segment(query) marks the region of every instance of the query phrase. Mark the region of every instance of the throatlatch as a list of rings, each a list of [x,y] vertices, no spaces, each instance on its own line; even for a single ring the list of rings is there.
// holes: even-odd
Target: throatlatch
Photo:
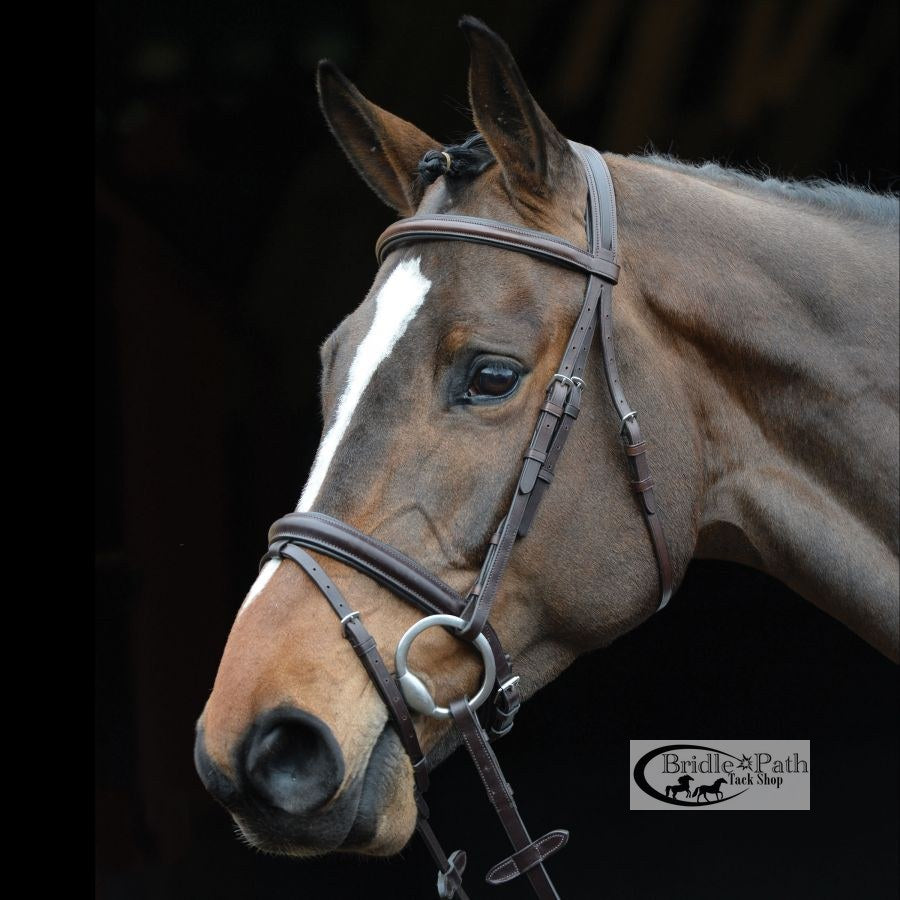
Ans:
[[[612,337],[612,287],[617,281],[615,200],[610,173],[601,155],[595,149],[571,142],[583,164],[588,187],[587,252],[562,238],[496,221],[457,215],[412,216],[388,227],[375,245],[379,264],[397,247],[419,241],[456,240],[492,245],[584,272],[588,276],[584,301],[559,368],[549,384],[509,508],[490,541],[479,577],[465,600],[407,555],[343,522],[320,513],[292,513],[275,522],[269,533],[269,549],[263,559],[290,559],[309,576],[337,614],[345,636],[361,660],[387,708],[401,742],[412,763],[418,816],[416,828],[438,867],[438,897],[468,899],[461,885],[467,858],[462,850],[446,855],[430,826],[424,795],[429,783],[429,762],[418,741],[411,712],[452,720],[482,779],[489,798],[511,842],[514,852],[487,872],[488,884],[502,884],[524,874],[541,900],[559,900],[543,862],[566,844],[569,832],[558,828],[532,841],[490,743],[509,732],[521,703],[517,677],[488,619],[516,540],[527,535],[580,409],[585,383],[583,378],[592,341],[599,324],[602,362],[610,395],[620,421],[620,430],[631,479],[657,560],[660,585],[660,610],[667,604],[672,592],[672,569],[636,413],[628,404],[621,386]],[[394,676],[389,672],[370,633],[305,547],[352,566],[429,615],[407,631],[398,644]],[[486,678],[475,697],[455,700],[446,708],[438,707],[421,680],[407,668],[406,657],[413,639],[428,627],[443,627],[459,638],[473,643],[482,655]]]

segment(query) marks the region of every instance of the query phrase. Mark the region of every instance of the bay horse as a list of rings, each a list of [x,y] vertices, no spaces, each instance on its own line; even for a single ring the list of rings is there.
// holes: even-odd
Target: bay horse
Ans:
[[[665,158],[604,154],[615,188],[621,272],[615,295],[615,332],[623,382],[644,426],[677,585],[692,558],[732,560],[770,573],[894,660],[898,659],[898,199],[835,185],[787,183]],[[407,246],[386,259],[363,303],[321,345],[323,437],[297,507],[335,516],[403,551],[464,596],[511,493],[536,415],[581,303],[585,276],[526,256],[470,243],[439,241]],[[272,560],[260,571],[237,615],[196,734],[195,761],[205,786],[229,809],[249,843],[269,851],[304,856],[340,850],[382,856],[402,850],[416,822],[412,771],[381,701],[314,584],[294,565]],[[515,547],[491,620],[515,666],[526,699],[583,654],[606,645],[647,619],[658,606],[657,565],[629,485],[595,345],[589,360],[582,413],[532,529]],[[475,19],[460,22],[470,48],[469,94],[477,137],[450,148],[372,102],[326,60],[317,69],[323,115],[351,163],[378,197],[402,215],[454,212],[537,228],[584,247],[586,183],[569,145],[536,103],[504,41]],[[387,659],[420,613],[351,567],[314,555],[365,621]],[[482,677],[478,656],[442,629],[431,629],[414,646],[409,661],[438,699],[470,696]],[[416,717],[417,736],[432,760],[447,757],[456,741],[446,721]],[[444,152],[459,165],[442,169]]]

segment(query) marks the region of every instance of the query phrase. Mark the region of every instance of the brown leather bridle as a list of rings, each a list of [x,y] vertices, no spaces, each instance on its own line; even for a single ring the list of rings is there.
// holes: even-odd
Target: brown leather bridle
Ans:
[[[532,842],[489,742],[509,733],[520,704],[517,675],[488,619],[516,540],[527,534],[581,406],[584,373],[595,330],[599,324],[602,359],[608,387],[617,414],[632,485],[648,529],[659,571],[660,609],[666,605],[672,592],[672,567],[653,492],[653,484],[635,412],[625,398],[618,373],[612,333],[612,287],[618,280],[615,201],[611,176],[603,157],[591,147],[570,143],[583,164],[588,186],[586,225],[588,251],[553,235],[496,221],[457,215],[412,216],[387,227],[375,245],[379,264],[396,248],[419,241],[454,240],[481,243],[521,253],[586,273],[587,283],[583,304],[561,362],[547,389],[509,508],[489,543],[481,572],[466,600],[405,554],[339,520],[320,513],[292,513],[276,521],[269,531],[269,548],[262,560],[290,559],[306,572],[338,615],[345,636],[361,660],[385,704],[398,735],[412,763],[418,812],[417,828],[439,868],[438,893],[441,898],[468,898],[460,885],[466,861],[463,850],[446,855],[430,827],[424,795],[429,783],[429,762],[419,745],[410,710],[452,719],[474,761],[490,799],[513,845],[514,853],[492,868],[485,878],[498,885],[525,873],[540,900],[559,898],[542,862],[566,843],[569,833],[559,828]],[[390,674],[369,632],[307,549],[311,549],[352,566],[428,614],[400,639],[395,660],[396,675]],[[463,698],[439,709],[421,681],[406,668],[406,654],[414,637],[430,626],[441,626],[477,646],[486,665],[485,683],[474,700]]]

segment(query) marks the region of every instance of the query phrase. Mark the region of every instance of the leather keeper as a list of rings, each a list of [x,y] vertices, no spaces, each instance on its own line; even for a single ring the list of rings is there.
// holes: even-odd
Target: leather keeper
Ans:
[[[540,407],[541,411],[547,412],[557,418],[561,418],[564,413],[564,407],[549,400],[547,400]]]
[[[653,477],[648,475],[646,478],[639,480],[634,480],[630,482],[634,490],[639,493],[643,493],[651,489],[654,486]]]
[[[625,452],[630,457],[634,457],[646,452],[646,441],[641,441],[633,445],[629,444],[625,444]]]
[[[522,473],[520,477],[518,489],[523,494],[530,494],[534,487],[538,473],[544,461],[535,458],[526,456]],[[545,458],[546,454],[542,454]]]
[[[344,625],[344,635],[348,640],[356,653],[360,656],[364,656],[372,650],[376,645],[374,638],[367,631],[362,624],[353,619],[349,619]]]
[[[565,846],[569,837],[569,831],[562,829],[555,829],[505,859],[496,865],[487,873],[485,880],[492,885],[498,885],[510,881],[545,861],[550,856]]]
[[[521,699],[516,680],[504,691],[497,690],[492,706],[489,726],[487,730],[489,738],[492,742],[508,734],[512,729],[516,715],[521,707]]]
[[[536,460],[541,463],[545,462],[548,454],[533,447],[529,447],[523,456],[524,459],[529,459]]]

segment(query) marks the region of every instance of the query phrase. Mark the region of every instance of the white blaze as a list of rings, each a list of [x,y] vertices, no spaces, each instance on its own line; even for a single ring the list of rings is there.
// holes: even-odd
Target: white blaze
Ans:
[[[238,612],[238,616],[244,611],[261,592],[274,574],[280,564],[281,560],[277,559],[270,559],[263,567],[245,598]]]
[[[432,283],[420,272],[420,258],[416,258],[401,262],[389,276],[375,298],[375,314],[368,333],[358,346],[349,370],[345,387],[339,400],[335,418],[320,444],[311,470],[296,510],[304,513],[311,508],[323,484],[334,455],[352,419],[355,410],[365,390],[378,367],[390,354],[423,303]],[[247,595],[238,613],[239,616],[262,591],[280,564],[280,560],[271,560],[266,563]]]
[[[417,257],[400,263],[389,276],[375,298],[375,314],[368,333],[358,346],[348,374],[346,385],[340,398],[334,420],[321,442],[306,484],[296,510],[305,513],[311,508],[322,486],[335,453],[350,423],[355,410],[365,390],[378,367],[390,354],[421,306],[432,283],[420,272],[420,259]]]

